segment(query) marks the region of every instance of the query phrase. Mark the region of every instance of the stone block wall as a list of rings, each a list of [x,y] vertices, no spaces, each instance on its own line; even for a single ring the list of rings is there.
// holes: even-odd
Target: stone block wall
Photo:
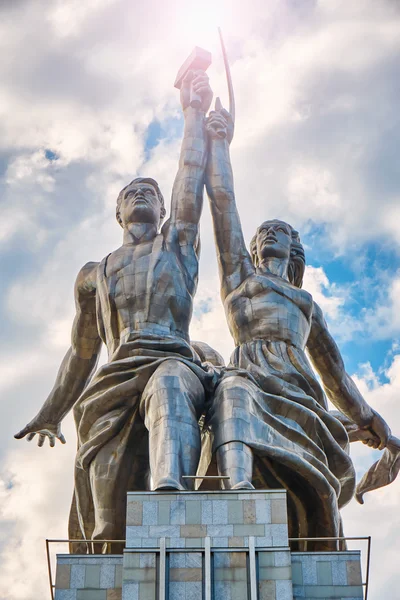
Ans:
[[[203,582],[203,561],[202,554],[197,552],[191,553],[170,553],[167,570],[168,576],[168,592],[167,597],[171,600],[184,600],[189,599],[202,598]]]
[[[363,594],[361,575],[360,552],[290,552],[288,541],[286,495],[284,491],[256,491],[229,492],[177,492],[129,493],[127,507],[127,537],[124,555],[57,555],[55,600],[231,600],[362,600]]]
[[[137,552],[131,553],[124,553],[123,564],[123,596],[124,600],[156,600],[157,596],[157,553],[143,553]]]
[[[247,600],[248,596],[248,568],[247,553],[243,552],[216,552],[213,561],[214,592],[215,598],[223,600]]]
[[[169,492],[143,493],[136,492],[128,493],[127,513],[126,548],[150,548],[159,546],[161,538],[166,538],[166,547],[204,547],[204,537],[210,537],[212,547],[248,547],[249,536],[255,536],[255,547],[288,547],[288,534],[286,504],[286,495],[284,491],[271,491],[235,492],[228,491],[203,493],[197,492],[187,492],[173,493]]]
[[[327,600],[363,600],[363,592],[360,556],[360,551],[348,551],[344,552],[292,552],[293,600],[309,600],[317,598]]]
[[[258,600],[292,600],[293,596],[292,585],[292,568],[290,550],[285,551],[258,551],[257,556],[258,584]]]
[[[94,555],[90,556],[74,555],[57,555],[57,564],[55,588],[55,600],[122,600],[122,578],[123,560],[121,555]]]
[[[127,538],[124,559],[123,589],[129,589],[129,599],[155,600],[158,583],[136,570],[131,571],[129,565],[147,551],[156,566],[158,554],[150,551],[160,548],[160,539],[165,538],[166,556],[166,597],[170,600],[199,600],[204,597],[206,555],[204,550],[207,537],[211,548],[212,600],[249,600],[251,596],[250,589],[250,539],[253,538],[253,557],[259,600],[292,600],[291,560],[288,542],[286,495],[285,491],[226,491],[222,492],[186,492],[128,493],[127,510]]]

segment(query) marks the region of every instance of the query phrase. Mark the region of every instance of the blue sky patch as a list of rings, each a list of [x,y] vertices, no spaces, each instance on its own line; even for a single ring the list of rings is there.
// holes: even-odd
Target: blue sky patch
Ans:
[[[50,149],[45,149],[45,157],[48,161],[52,162],[57,160],[59,159],[59,155],[54,151]]]

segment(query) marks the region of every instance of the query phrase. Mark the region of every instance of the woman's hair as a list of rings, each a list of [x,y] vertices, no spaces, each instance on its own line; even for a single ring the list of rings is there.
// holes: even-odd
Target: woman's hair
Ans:
[[[116,217],[118,222],[122,227],[122,223],[120,215],[120,206],[123,199],[125,190],[134,184],[147,183],[151,185],[155,188],[157,195],[159,201],[161,206],[160,215],[160,224],[164,218],[166,213],[164,199],[158,184],[153,178],[138,177],[133,180],[126,186],[121,190],[118,196],[116,206]]]
[[[283,223],[289,227],[291,234],[291,242],[290,257],[288,269],[288,277],[291,284],[301,289],[305,268],[305,254],[304,249],[300,241],[299,233],[290,225],[282,221],[275,219],[263,223],[257,230],[250,243],[250,250],[253,263],[257,268],[259,264],[257,249],[257,237],[260,231],[265,228],[266,224],[274,222],[275,223]]]

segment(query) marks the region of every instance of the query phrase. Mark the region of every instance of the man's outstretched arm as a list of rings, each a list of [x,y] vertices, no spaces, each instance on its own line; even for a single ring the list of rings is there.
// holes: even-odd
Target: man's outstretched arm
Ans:
[[[207,144],[205,129],[205,115],[209,108],[212,97],[212,92],[208,82],[208,77],[204,71],[189,71],[182,83],[181,92],[181,101],[184,118],[184,133],[179,162],[179,166],[172,190],[170,224],[174,226],[180,230],[179,240],[185,243],[194,243],[197,236],[197,231],[202,209],[204,180]],[[196,93],[201,97],[202,103],[199,109],[191,108],[190,103],[190,93],[191,85]]]
[[[49,437],[50,446],[54,446],[56,437],[64,444],[65,439],[61,432],[61,421],[71,409],[87,384],[97,364],[101,346],[101,340],[98,333],[96,315],[95,286],[95,279],[97,263],[88,263],[79,273],[75,287],[76,314],[72,328],[71,345],[60,366],[54,386],[47,399],[38,413],[31,422],[15,435],[18,440],[26,436],[29,441],[38,433],[38,445],[42,446],[46,437]]]
[[[335,406],[340,411],[364,433],[357,438],[372,447],[382,449],[386,446],[391,433],[389,427],[381,416],[368,405],[351,378],[346,372],[339,348],[329,332],[320,307],[315,302],[314,305],[311,331],[307,344],[307,349],[313,364],[321,378],[324,388],[329,399]]]

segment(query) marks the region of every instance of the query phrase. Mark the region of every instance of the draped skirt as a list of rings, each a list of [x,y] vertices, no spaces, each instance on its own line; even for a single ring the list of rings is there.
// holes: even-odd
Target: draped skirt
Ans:
[[[334,537],[342,535],[341,522],[339,511],[353,496],[355,484],[355,471],[349,455],[349,440],[344,426],[328,412],[325,396],[303,350],[282,342],[269,342],[261,340],[255,340],[236,348],[216,390],[208,421],[213,433],[213,450],[228,442],[237,441],[242,442],[252,448],[254,457],[253,485],[263,489],[285,488],[287,492],[290,537]],[[335,544],[323,542],[300,546],[319,550],[336,548]]]

